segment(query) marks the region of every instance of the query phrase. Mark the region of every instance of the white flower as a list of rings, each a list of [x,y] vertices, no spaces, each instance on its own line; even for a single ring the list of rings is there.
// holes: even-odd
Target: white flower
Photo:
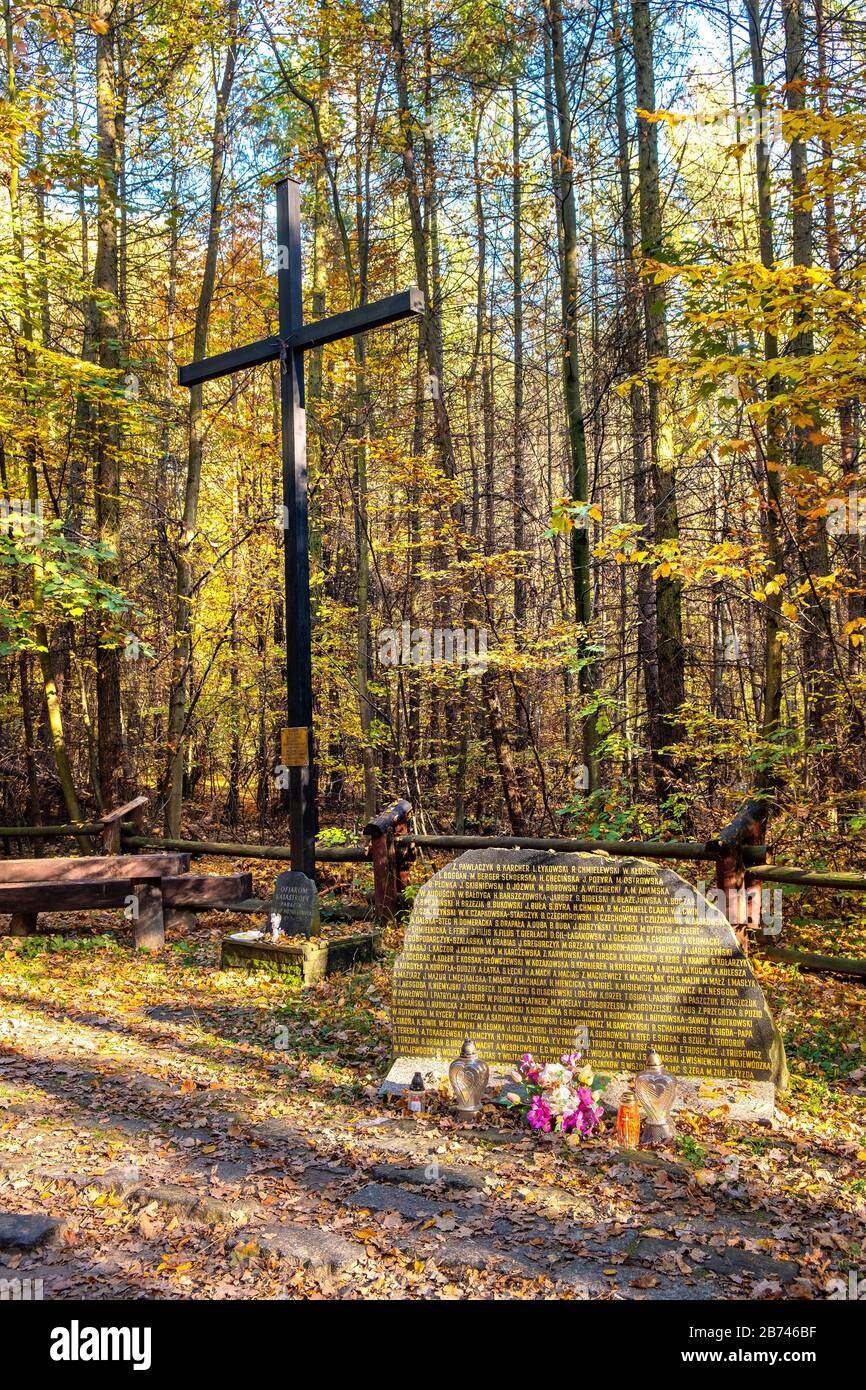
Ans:
[[[540,1079],[542,1087],[556,1086],[562,1083],[568,1083],[571,1079],[572,1073],[560,1063],[549,1063],[544,1066],[542,1070]]]
[[[566,1113],[576,1108],[576,1100],[573,1090],[566,1082],[563,1082],[545,1092],[545,1099],[554,1113],[559,1114]]]

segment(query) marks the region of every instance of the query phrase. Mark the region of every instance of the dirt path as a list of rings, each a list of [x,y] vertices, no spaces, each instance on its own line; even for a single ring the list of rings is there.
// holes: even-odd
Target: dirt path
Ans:
[[[375,1094],[388,1060],[387,971],[381,967],[326,982],[314,991],[290,993],[279,981],[214,970],[212,941],[174,946],[161,961],[135,958],[129,950],[88,945],[50,952],[10,942],[0,966],[0,1279],[42,1279],[44,1297],[560,1297],[657,1298],[824,1297],[857,1266],[864,1218],[862,1097],[840,1094],[831,1125],[801,1104],[766,1127],[726,1126],[723,1116],[693,1121],[670,1153],[622,1155],[607,1135],[577,1151],[524,1133],[512,1118],[490,1107],[474,1126],[458,1125],[445,1108],[418,1122],[380,1105]]]

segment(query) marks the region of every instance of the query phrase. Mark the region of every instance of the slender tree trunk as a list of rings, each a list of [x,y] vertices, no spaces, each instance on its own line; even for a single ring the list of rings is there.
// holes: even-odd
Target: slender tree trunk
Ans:
[[[685,657],[683,638],[681,581],[673,577],[659,577],[656,582],[656,623],[659,713],[659,734],[666,748],[682,743],[683,731],[678,712],[685,699]],[[655,542],[658,547],[680,540],[670,403],[657,382],[650,377],[648,396]],[[638,130],[640,219],[643,256],[660,259],[664,250],[658,152],[658,125],[639,117]],[[636,97],[638,110],[656,111],[652,28],[648,0],[633,0],[632,7]],[[664,286],[647,277],[644,282],[646,352],[648,368],[668,355],[666,295]],[[655,753],[672,773],[679,762],[674,754],[663,754]]]
[[[23,357],[22,404],[28,423],[25,451],[27,500],[33,524],[39,524],[39,461],[36,423],[34,333],[30,286],[28,282],[20,194],[20,153],[18,137],[14,133],[8,151],[7,185],[9,192],[12,250],[18,282],[19,308],[19,332],[24,345]],[[37,647],[49,736],[66,811],[71,820],[81,820],[81,815],[68,752],[49,648],[49,637],[44,618],[43,589],[46,575],[38,546],[31,569],[31,592],[33,633]],[[4,28],[6,48],[6,98],[9,108],[14,110],[17,99],[14,38],[11,0],[4,0]],[[0,479],[4,494],[8,494],[5,453],[0,446]],[[90,853],[90,842],[83,838],[78,842],[81,853]]]
[[[241,776],[241,750],[240,729],[242,714],[241,706],[239,600],[240,573],[238,547],[239,490],[237,472],[232,481],[231,516],[231,543],[230,580],[231,613],[229,627],[229,644],[230,648],[229,675],[231,726],[228,789],[226,805],[226,821],[233,831],[239,823],[241,809],[240,780]],[[237,384],[232,399],[237,401]]]
[[[513,488],[513,543],[515,551],[522,552],[525,548],[525,462],[523,308],[521,132],[518,87],[516,79],[512,85],[512,207],[513,241],[512,247],[514,364]],[[514,622],[516,634],[523,634],[527,613],[527,583],[523,563],[519,560],[514,585]]]
[[[524,316],[522,223],[523,213],[521,151],[521,128],[518,84],[516,78],[512,84],[512,253],[514,364],[513,384],[514,400],[512,496],[513,519],[513,548],[518,553],[513,590],[514,623],[515,643],[521,648],[525,645],[528,599],[527,562],[523,555],[526,550],[526,489],[525,462],[526,440],[524,362]],[[530,684],[519,676],[515,676],[516,748],[524,747],[531,736]]]
[[[327,311],[328,262],[328,196],[329,180],[326,149],[321,148],[313,176],[312,314],[314,320],[323,318]],[[308,415],[308,491],[316,498],[321,472],[322,450],[321,413],[324,394],[323,347],[317,347],[308,354],[306,373],[306,404]],[[331,57],[331,8],[328,0],[320,0],[318,19],[318,48],[319,76],[317,133],[323,147],[329,136],[331,120],[330,109]],[[321,565],[323,541],[319,509],[316,505],[310,512],[310,549],[311,565]]]
[[[623,365],[632,382],[629,391],[629,407],[633,476],[634,520],[642,529],[642,539],[648,547],[653,540],[653,515],[650,474],[647,461],[647,415],[645,393],[637,378],[642,366],[640,314],[640,286],[635,254],[635,236],[629,138],[626,110],[626,87],[623,51],[624,47],[617,0],[611,0],[616,87],[616,100],[624,272],[625,348]],[[658,677],[655,591],[649,566],[640,564],[637,575],[637,663],[645,694],[650,756],[657,799],[664,795],[665,780],[658,752],[664,742],[661,716]]]
[[[76,398],[75,423],[71,456],[64,525],[64,531],[68,538],[78,537],[81,533],[86,491],[86,461],[93,450],[93,437],[95,425],[95,410],[87,390],[80,390]],[[90,224],[85,189],[85,178],[83,173],[78,177],[76,190],[80,235],[80,266],[83,291],[81,307],[83,327],[81,356],[86,361],[95,362],[96,308],[90,269]],[[71,90],[72,124],[71,139],[77,167],[83,170],[84,164],[81,147],[78,107],[78,84],[75,42],[73,37],[71,51]]]
[[[426,311],[419,326],[428,374],[435,384],[432,401],[435,435],[443,472],[448,479],[455,477],[456,467],[450,418],[445,397],[443,377],[443,349],[440,311],[431,292],[431,279],[415,148],[414,124],[410,106],[408,69],[403,26],[403,0],[388,0],[391,26],[391,43],[394,59],[402,162],[417,283],[425,297]]]
[[[24,739],[24,748],[27,772],[28,790],[28,823],[38,826],[42,824],[37,763],[35,755],[35,737],[32,712],[29,675],[27,653],[21,652],[18,660]],[[37,838],[36,845],[36,853],[41,855],[41,843]]]
[[[119,320],[123,336],[128,338],[129,326],[127,304],[128,266],[127,144],[127,123],[129,92],[129,79],[125,49],[125,35],[118,26],[115,31],[116,77],[117,197],[118,254],[118,284]]]
[[[542,27],[544,66],[544,98],[545,120],[557,238],[557,252],[556,267],[561,284],[561,269],[563,262],[563,225],[561,201],[561,186],[558,167],[559,149],[556,129],[550,25],[546,21]],[[574,744],[572,712],[572,673],[569,665],[565,665],[562,673],[564,741],[569,758]],[[558,485],[555,493],[553,485],[553,425],[552,398],[550,378],[546,372],[545,384],[548,446],[548,474],[547,485],[548,505],[552,507],[554,498],[561,490]],[[560,545],[560,538],[557,534],[553,541],[558,596],[563,621],[567,621],[569,614]],[[546,360],[548,364],[553,360],[553,354],[547,351]],[[545,334],[548,320],[546,301],[545,306]],[[557,340],[561,334],[557,324]]]
[[[836,288],[841,288],[842,247],[837,218],[834,188],[833,146],[825,134],[821,144],[822,179],[827,260]],[[866,603],[864,599],[864,570],[860,536],[856,527],[848,526],[842,542],[849,569],[846,619],[852,623],[866,616]],[[842,403],[838,411],[840,451],[840,488],[847,501],[849,491],[857,487],[860,472],[856,444],[854,412],[855,402],[850,400]],[[830,21],[825,15],[824,0],[814,0],[817,44],[819,108],[824,119],[830,118],[828,95],[830,83],[827,60],[827,39]],[[858,665],[858,648],[849,643],[849,671],[854,672]],[[859,783],[860,769],[858,765],[855,775]]]
[[[173,655],[167,731],[167,762],[164,822],[166,836],[177,837],[180,829],[183,791],[184,751],[192,656],[192,615],[193,571],[191,553],[197,530],[197,517],[203,455],[203,389],[200,384],[190,387],[187,467],[182,524],[176,555],[176,582]],[[193,360],[206,357],[208,331],[214,290],[223,213],[222,190],[225,167],[227,132],[227,112],[234,80],[237,54],[238,0],[228,0],[228,48],[217,96],[211,143],[208,234],[204,269],[195,318]]]
[[[579,298],[577,213],[574,180],[573,117],[569,96],[560,0],[546,0],[545,6],[550,35],[554,93],[559,135],[559,182],[562,225],[562,371],[571,463],[570,492],[574,501],[588,505],[590,497],[581,379],[578,322]],[[587,514],[571,531],[571,563],[578,636],[579,689],[584,705],[591,705],[597,690],[597,664],[592,648],[593,602],[591,551],[591,520]],[[582,749],[589,790],[596,788],[598,776],[598,740],[596,712],[592,711],[582,718]]]
[[[798,543],[808,589],[804,596],[802,653],[805,671],[806,727],[813,740],[821,738],[827,714],[828,684],[833,662],[829,604],[814,582],[826,576],[829,568],[825,517],[812,515],[817,505],[813,480],[823,473],[823,448],[814,440],[821,427],[816,407],[810,423],[792,426],[792,464],[788,474],[789,485],[803,497],[798,507]],[[813,261],[813,217],[806,142],[796,135],[790,146],[792,214],[792,257],[794,266],[810,271]],[[803,0],[782,0],[785,36],[786,102],[789,112],[799,114],[806,108]],[[796,333],[787,347],[792,357],[809,358],[814,352],[814,335],[803,313],[799,317]]]
[[[766,269],[772,269],[775,259],[771,182],[770,153],[766,139],[766,82],[761,30],[759,0],[746,0],[750,45],[752,83],[759,135],[755,147],[759,242],[761,262]],[[772,740],[779,728],[782,692],[782,593],[769,593],[766,601],[763,676],[762,735],[765,740]],[[769,557],[774,575],[782,577],[784,573],[784,552],[782,540],[782,487],[781,480],[782,450],[778,417],[772,412],[768,415],[764,446],[765,528]],[[778,341],[774,332],[764,332],[764,355],[767,362],[778,358]],[[768,400],[778,394],[780,383],[775,375],[767,384]],[[773,790],[774,777],[769,771],[760,778],[762,790]]]
[[[98,175],[97,242],[94,276],[96,333],[98,362],[104,372],[115,379],[121,363],[117,235],[118,159],[114,0],[96,0],[95,13],[100,26],[96,36],[96,86]],[[102,802],[108,806],[121,804],[125,798],[124,761],[120,673],[121,651],[115,633],[105,623],[96,652],[96,675],[99,783]],[[99,563],[100,579],[116,587],[121,580],[121,434],[116,405],[110,402],[98,406],[95,434],[95,488],[97,537],[108,556]]]
[[[481,683],[484,688],[484,700],[490,734],[499,773],[511,834],[518,836],[526,836],[527,826],[511,746],[504,721],[496,681],[489,668],[481,676]]]
[[[449,481],[458,475],[451,424],[444,388],[441,306],[439,302],[435,228],[431,215],[432,269],[428,258],[428,246],[415,152],[414,126],[409,95],[409,76],[403,22],[403,0],[388,0],[401,145],[401,155],[417,281],[428,307],[418,329],[431,388],[435,439],[442,472]],[[512,826],[523,823],[523,810],[506,785],[508,759],[513,760],[493,674],[488,668],[479,684],[491,731]],[[459,562],[467,558],[463,535],[463,500],[457,495],[451,507],[451,520],[456,538],[455,545]],[[426,202],[430,212],[435,214],[435,197]],[[430,192],[429,167],[426,188]]]

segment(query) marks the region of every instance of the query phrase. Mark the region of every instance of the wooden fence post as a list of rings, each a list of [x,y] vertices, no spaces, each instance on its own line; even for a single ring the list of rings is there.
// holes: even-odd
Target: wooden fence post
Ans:
[[[141,795],[102,816],[102,854],[107,855],[117,855],[121,853],[122,830],[121,823],[124,819],[132,820],[137,834],[141,833],[143,821],[143,812],[148,800],[147,795]]]
[[[749,873],[745,862],[744,849],[763,845],[771,808],[768,800],[759,798],[748,800],[731,823],[721,831],[717,838],[707,843],[707,851],[716,855],[716,885],[724,893],[725,913],[744,952],[749,953],[749,930],[759,930],[761,925],[761,883]]]
[[[369,839],[369,855],[373,866],[376,915],[383,919],[393,917],[400,894],[406,882],[409,847],[402,847],[399,853],[396,841],[408,832],[411,813],[411,804],[401,798],[366,824],[363,832]]]

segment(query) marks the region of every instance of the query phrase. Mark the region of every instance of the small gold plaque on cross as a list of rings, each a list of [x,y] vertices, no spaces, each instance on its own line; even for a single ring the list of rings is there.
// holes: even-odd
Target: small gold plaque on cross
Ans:
[[[309,750],[308,729],[304,726],[281,728],[281,761],[285,767],[307,767],[309,763]]]

